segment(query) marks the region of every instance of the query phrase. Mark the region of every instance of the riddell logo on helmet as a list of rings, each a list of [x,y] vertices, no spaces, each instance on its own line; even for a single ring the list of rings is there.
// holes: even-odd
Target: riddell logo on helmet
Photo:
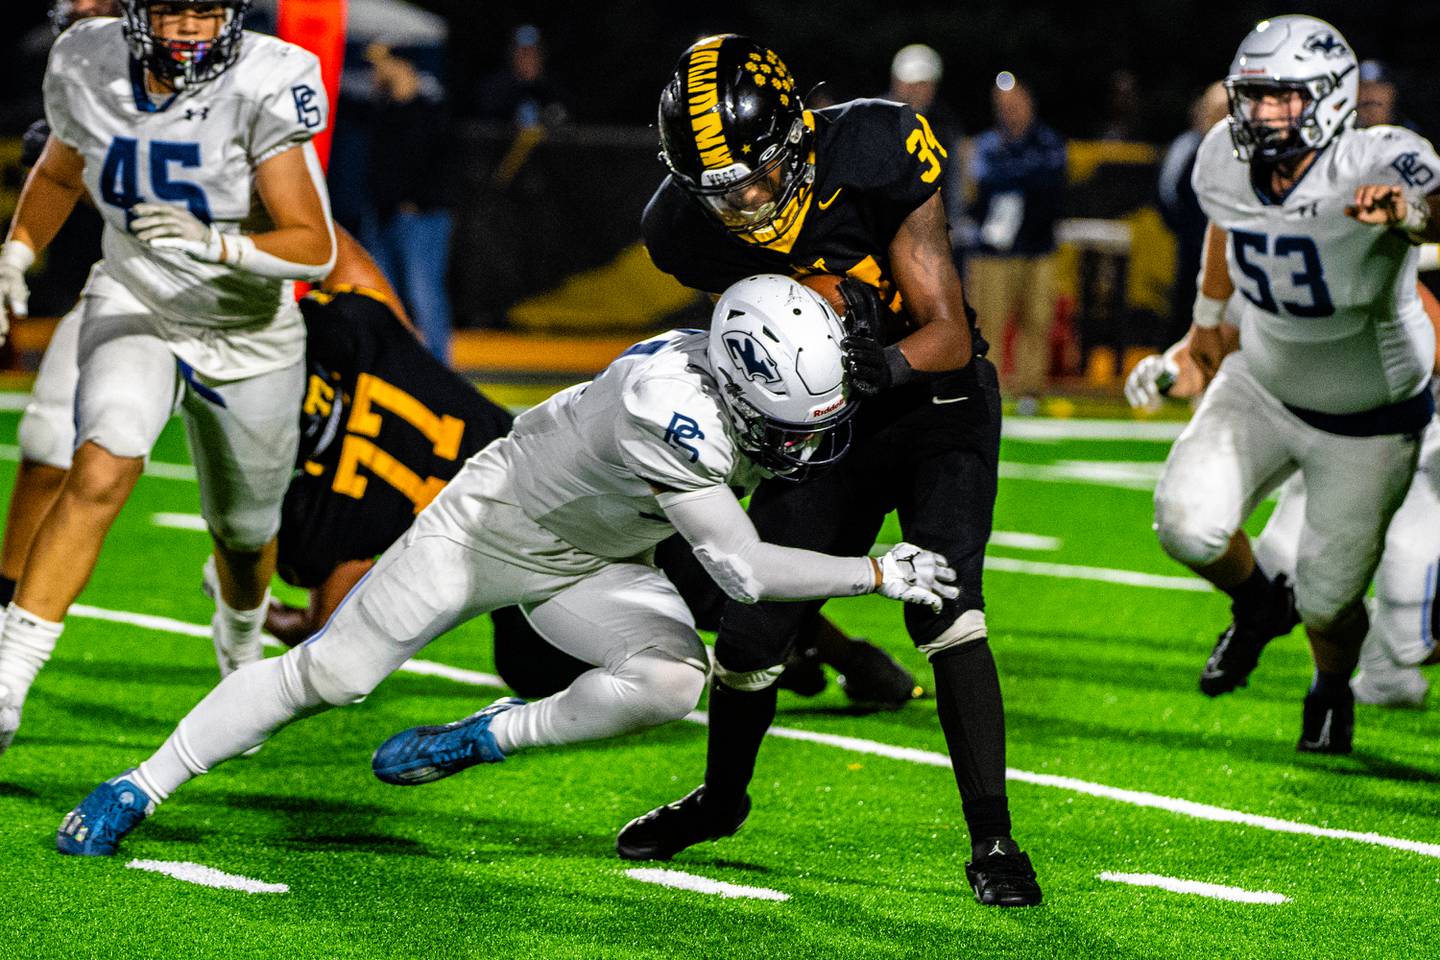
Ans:
[[[833,412],[841,408],[845,405],[846,400],[842,397],[825,406],[814,409],[811,413],[811,417],[819,417]]]

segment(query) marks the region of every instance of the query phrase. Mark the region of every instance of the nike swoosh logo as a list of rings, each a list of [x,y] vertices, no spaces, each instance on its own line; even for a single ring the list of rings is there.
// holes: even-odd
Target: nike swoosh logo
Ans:
[[[818,204],[819,209],[824,210],[830,206],[842,191],[843,187],[838,189],[826,200],[820,201]]]
[[[968,400],[968,396],[964,396],[948,398],[944,398],[936,396],[932,396],[931,400],[933,404],[939,405],[955,403]]]

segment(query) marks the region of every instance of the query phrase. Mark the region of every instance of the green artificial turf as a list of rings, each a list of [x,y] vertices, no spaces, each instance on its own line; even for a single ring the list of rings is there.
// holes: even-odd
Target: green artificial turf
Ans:
[[[416,723],[448,721],[475,710],[501,691],[433,677],[396,674],[364,702],[284,729],[255,758],[236,760],[185,786],[107,860],[66,859],[53,850],[54,827],[96,783],[144,759],[217,679],[206,639],[75,616],[29,698],[19,738],[0,762],[0,957],[440,957],[1416,957],[1440,955],[1440,858],[1372,844],[1223,823],[1032,782],[1010,783],[1016,835],[1034,858],[1047,899],[1039,909],[1004,911],[977,906],[963,876],[968,844],[949,768],[816,743],[771,738],[759,759],[750,821],[736,837],[686,851],[668,868],[789,895],[785,902],[728,898],[637,882],[613,853],[614,832],[630,818],[686,792],[702,777],[705,729],[687,721],[626,739],[522,754],[434,785],[395,789],[371,777],[369,754],[390,733]],[[1272,645],[1248,688],[1213,702],[1196,692],[1196,673],[1228,614],[1223,599],[1208,593],[993,570],[987,577],[988,619],[1007,701],[1010,767],[1323,827],[1440,843],[1440,764],[1433,713],[1359,707],[1353,757],[1299,756],[1293,749],[1310,664],[1300,633]],[[1060,538],[1057,550],[993,549],[993,556],[1182,577],[1154,542],[1148,490],[1013,477],[1002,482],[995,528]],[[198,586],[205,534],[155,526],[153,513],[199,511],[193,481],[144,478],[116,526],[82,604],[207,623],[210,609]],[[777,726],[944,753],[932,700],[914,702],[895,714],[857,715],[835,683],[813,700],[782,692]],[[1004,461],[1033,467],[1077,461],[1159,462],[1165,442],[1006,440]],[[926,665],[902,633],[898,606],[874,597],[835,602],[827,608],[844,627],[882,644],[928,683]],[[125,867],[132,858],[194,862],[289,888],[283,895],[216,890]],[[1282,894],[1288,904],[1236,903],[1104,881],[1101,872],[1146,873]],[[423,657],[476,671],[492,670],[488,624],[480,621],[438,640]],[[154,461],[183,462],[183,436],[171,425]],[[15,414],[2,414],[0,440],[13,441]]]

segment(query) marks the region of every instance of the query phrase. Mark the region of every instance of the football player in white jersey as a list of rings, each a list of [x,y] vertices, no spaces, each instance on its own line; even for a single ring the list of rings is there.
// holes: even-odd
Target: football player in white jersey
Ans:
[[[1424,138],[1396,127],[1353,128],[1359,64],[1338,30],[1315,17],[1285,16],[1263,21],[1242,41],[1226,81],[1232,115],[1208,133],[1197,155],[1192,185],[1210,221],[1189,349],[1204,375],[1214,377],[1194,418],[1172,449],[1156,490],[1155,526],[1164,550],[1230,595],[1237,627],[1215,660],[1252,661],[1267,638],[1289,629],[1271,620],[1277,587],[1258,566],[1240,524],[1275,485],[1297,470],[1304,474],[1308,496],[1295,567],[1295,603],[1310,640],[1317,673],[1305,700],[1298,750],[1341,754],[1352,749],[1354,700],[1349,684],[1368,625],[1363,597],[1377,565],[1387,525],[1406,494],[1435,402],[1428,388],[1436,338],[1416,292],[1416,243],[1440,239],[1440,158]],[[1219,330],[1226,303],[1235,291],[1243,351],[1227,351]]]
[[[517,418],[512,432],[474,455],[350,594],[321,631],[298,648],[233,672],[187,716],[153,757],[100,786],[67,816],[56,837],[61,852],[103,856],[179,785],[262,742],[293,719],[360,700],[434,637],[481,612],[518,603],[552,644],[595,667],[558,694],[530,703],[508,697],[455,724],[407,730],[382,743],[371,761],[378,778],[399,785],[431,782],[519,749],[615,736],[679,718],[695,707],[705,682],[709,662],[690,613],[674,586],[648,561],[656,544],[680,531],[718,585],[739,602],[879,594],[935,608],[959,593],[945,557],[902,543],[880,558],[839,557],[761,542],[733,489],[748,491],[768,473],[797,477],[844,455],[856,402],[848,398],[842,363],[840,322],[826,301],[789,278],[763,274],[735,283],[716,303],[711,332],[677,331],[637,344],[592,382],[565,390]]]
[[[1419,668],[1440,662],[1440,582],[1440,430],[1433,419],[1422,440],[1418,469],[1403,503],[1390,522],[1375,579],[1369,631],[1360,652],[1359,671],[1349,684],[1358,702],[1379,706],[1421,707],[1430,684]],[[1205,379],[1190,358],[1187,337],[1164,352],[1141,359],[1126,381],[1125,396],[1134,408],[1157,410],[1162,395],[1181,400],[1201,395]],[[1278,504],[1253,547],[1257,565],[1275,578],[1293,582],[1306,501],[1303,475],[1297,471],[1278,489]],[[1256,661],[1247,656],[1242,663],[1227,654],[1236,626],[1233,621],[1225,629],[1201,676],[1201,689],[1214,695],[1244,685]],[[1277,605],[1272,619],[1279,629],[1294,624],[1293,595],[1288,586],[1276,592]],[[1440,302],[1422,285],[1417,288],[1433,326],[1440,332]],[[1238,331],[1226,322],[1221,335],[1238,341]],[[1436,372],[1440,374],[1440,354],[1436,357]],[[1261,648],[1251,647],[1256,658]],[[1440,382],[1432,378],[1432,391]]]
[[[132,488],[156,438],[177,405],[183,414],[200,482],[201,509],[214,540],[219,589],[213,627],[218,656],[233,665],[258,658],[280,508],[299,437],[294,411],[304,385],[304,327],[292,293],[293,280],[320,280],[329,270],[335,251],[326,190],[311,140],[326,125],[327,109],[316,57],[291,44],[242,31],[249,0],[120,0],[121,17],[78,21],[55,41],[44,80],[50,139],[26,184],[0,257],[0,294],[11,313],[25,312],[25,272],[85,191],[105,219],[102,253],[82,294],[74,465],[38,530],[0,634],[0,751],[15,736],[25,695],[58,640],[64,615],[90,575],[106,533]]]

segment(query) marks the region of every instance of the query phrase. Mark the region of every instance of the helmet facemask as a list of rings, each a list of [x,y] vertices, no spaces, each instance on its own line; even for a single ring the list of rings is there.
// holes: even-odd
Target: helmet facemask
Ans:
[[[1238,157],[1246,161],[1257,159],[1270,163],[1282,162],[1318,148],[1324,140],[1324,132],[1317,116],[1317,108],[1334,86],[1334,79],[1327,76],[1305,81],[1247,80],[1228,80],[1224,82],[1230,104],[1229,129]],[[1266,106],[1266,99],[1289,100],[1297,95],[1301,101],[1299,111],[1290,110],[1288,101]],[[1259,115],[1264,109],[1280,115],[1262,120]]]
[[[808,162],[808,130],[798,117],[793,123],[784,143],[762,154],[758,166],[752,170],[741,162],[724,169],[703,171],[699,184],[682,177],[681,182],[725,229],[733,233],[782,235],[794,221],[802,205],[801,194],[813,178],[813,165]]]
[[[848,401],[829,417],[806,423],[795,423],[768,416],[751,403],[728,373],[719,370],[723,405],[735,430],[740,445],[750,458],[775,476],[798,482],[840,460],[850,448],[852,434],[851,418],[859,407],[858,402]]]
[[[178,91],[209,81],[223,73],[239,56],[244,17],[252,0],[121,0],[123,29],[132,58],[142,64],[155,77]],[[217,8],[223,11],[223,21],[215,36],[207,39],[179,39],[160,37],[154,31],[152,20],[156,7],[178,10],[185,7],[200,8]]]

